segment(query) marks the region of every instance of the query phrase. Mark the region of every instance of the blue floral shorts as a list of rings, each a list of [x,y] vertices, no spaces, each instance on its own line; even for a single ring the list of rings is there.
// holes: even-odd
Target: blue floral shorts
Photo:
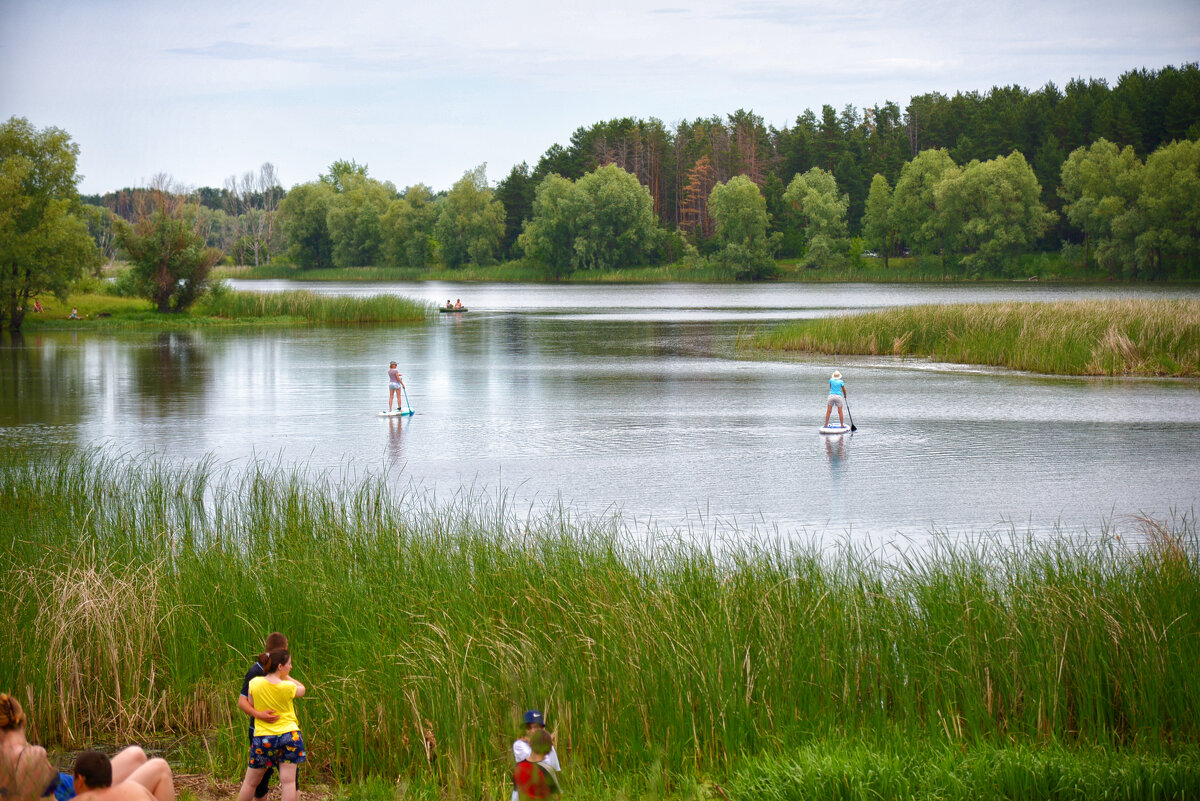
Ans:
[[[300,764],[306,762],[306,748],[300,732],[294,731],[278,735],[255,736],[251,738],[249,760],[249,768],[267,768],[286,763]]]

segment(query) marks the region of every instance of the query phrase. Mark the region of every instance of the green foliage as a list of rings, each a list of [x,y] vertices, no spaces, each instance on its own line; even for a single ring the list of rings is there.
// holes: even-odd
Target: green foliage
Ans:
[[[876,173],[872,180],[866,204],[863,220],[863,240],[867,246],[883,256],[885,268],[889,266],[889,258],[897,253],[900,240],[900,232],[895,222],[892,207],[893,199],[891,186],[883,175]]]
[[[422,269],[432,264],[436,257],[436,243],[434,231],[438,216],[438,206],[434,203],[432,190],[422,183],[407,188],[402,196],[391,201],[382,220],[384,240],[384,261],[387,265]]]
[[[766,201],[757,185],[746,176],[736,176],[725,183],[717,183],[708,199],[708,210],[716,226],[715,237],[722,247],[714,258],[737,279],[760,279],[774,275],[776,266],[772,256],[782,235],[768,235],[769,216],[766,209]]]
[[[118,241],[128,257],[130,278],[139,295],[153,301],[159,313],[175,313],[185,310],[201,297],[208,287],[210,272],[222,255],[219,250],[207,246],[203,233],[199,230],[200,208],[164,191],[156,192],[156,207],[133,223],[118,220]]]
[[[551,276],[560,277],[573,270],[594,271],[609,270],[638,264],[647,259],[658,242],[659,232],[656,225],[650,194],[633,175],[613,164],[590,172],[575,181],[553,174],[542,180],[536,191],[532,215],[518,241],[527,259],[546,266]]]
[[[949,232],[950,242],[959,252],[967,252],[961,263],[970,271],[997,268],[1003,261],[1030,247],[1055,219],[1056,215],[1046,210],[1040,199],[1041,189],[1031,168],[1019,151],[1007,157],[999,157],[985,162],[973,161],[960,171],[952,171],[935,185],[935,202]]]
[[[1168,144],[1152,153],[1146,160],[1138,206],[1144,225],[1135,242],[1135,254],[1140,274],[1152,279],[1164,277],[1169,274],[1192,277],[1200,276],[1200,158],[1200,141],[1182,141]]]
[[[78,199],[76,165],[78,147],[65,131],[56,128],[36,129],[24,118],[12,117],[0,127],[0,323],[15,331],[21,327],[26,313],[39,294],[48,293],[63,297],[69,285],[85,268],[99,263],[98,252],[90,236]]]
[[[959,170],[945,149],[923,151],[902,168],[892,199],[892,219],[905,243],[916,253],[929,254],[941,254],[944,269],[946,251],[949,247],[950,219],[938,205],[937,186],[942,181],[956,176]]]
[[[359,296],[329,296],[303,291],[271,292],[247,292],[222,289],[211,293],[196,307],[196,313],[229,319],[278,318],[287,317],[322,323],[352,323],[417,322],[425,319],[430,312],[428,305],[411,299],[392,295]]]
[[[291,189],[280,204],[279,212],[281,224],[289,247],[289,257],[301,268],[323,268],[332,266],[332,241],[327,219],[335,196],[335,190],[325,180],[297,185]]]
[[[360,171],[351,171],[339,176],[336,183],[337,189],[328,203],[327,224],[330,240],[332,262],[335,267],[348,267],[374,265],[381,261],[386,241],[383,218],[397,194],[391,183],[383,183],[367,177],[365,165]]]
[[[481,165],[466,173],[451,189],[441,204],[441,210],[434,230],[443,261],[448,267],[457,268],[466,264],[487,265],[494,264],[499,253],[505,229],[505,208],[495,197],[486,180],[486,165]]]
[[[813,167],[802,175],[798,175],[790,182],[783,198],[793,205],[803,220],[808,247],[801,262],[809,267],[833,266],[840,262],[844,256],[849,243],[846,216],[849,204],[849,195],[839,194],[837,182],[832,174],[818,167]]]
[[[1143,164],[1129,145],[1121,149],[1104,138],[1087,147],[1082,147],[1072,152],[1062,166],[1060,195],[1064,202],[1064,213],[1069,222],[1084,233],[1085,263],[1093,257],[1114,276],[1131,273],[1134,265],[1134,240],[1142,225],[1137,206],[1143,180]]]

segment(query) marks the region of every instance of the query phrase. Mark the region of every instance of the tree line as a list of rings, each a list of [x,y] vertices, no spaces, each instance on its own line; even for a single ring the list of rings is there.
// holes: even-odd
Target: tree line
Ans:
[[[553,144],[532,168],[522,162],[493,187],[480,164],[443,192],[418,183],[400,190],[351,159],[334,162],[327,172],[285,191],[272,164],[228,178],[223,187],[183,191],[161,175],[150,186],[79,198],[75,170],[78,148],[65,132],[13,117],[0,132],[0,321],[19,328],[24,306],[40,292],[62,292],[79,270],[122,254],[142,272],[132,283],[164,310],[182,308],[203,290],[207,272],[219,258],[260,266],[284,257],[299,268],[377,266],[454,268],[518,258],[544,266],[547,276],[641,264],[709,261],[734,278],[768,278],[781,257],[815,268],[857,258],[867,247],[887,261],[908,251],[935,256],[969,272],[999,269],[1017,253],[1063,249],[1072,258],[1127,278],[1197,277],[1200,233],[1200,66],[1126,72],[1111,88],[1104,80],[1072,80],[1062,91],[1051,83],[1034,92],[1015,86],[949,96],[934,93],[913,97],[903,110],[892,101],[867,109],[804,111],[790,127],[774,128],[749,111],[677,123],[623,118],[579,128],[565,145]]]

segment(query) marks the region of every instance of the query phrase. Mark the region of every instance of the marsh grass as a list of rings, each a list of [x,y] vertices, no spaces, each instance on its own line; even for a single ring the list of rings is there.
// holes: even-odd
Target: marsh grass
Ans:
[[[561,507],[519,512],[501,495],[397,496],[386,479],[346,479],[255,464],[240,473],[69,453],[43,459],[10,454],[0,458],[0,587],[15,647],[0,648],[0,675],[28,701],[34,737],[48,744],[74,748],[97,739],[198,738],[194,758],[215,775],[240,774],[246,722],[234,706],[240,679],[267,630],[280,629],[291,637],[297,674],[311,689],[298,708],[314,769],[342,782],[383,775],[438,788],[439,797],[497,798],[506,793],[509,749],[523,708],[545,709],[574,780],[622,797],[616,777],[635,758],[634,784],[680,788],[685,776],[733,775],[749,761],[772,769],[780,787],[793,786],[785,762],[810,744],[897,743],[918,755],[1030,746],[1149,754],[1161,762],[1182,751],[1194,756],[1200,725],[1198,534],[1194,518],[1131,524],[1138,537],[1034,540],[1009,531],[966,541],[940,535],[928,550],[883,555],[844,544],[825,550],[735,540],[720,547],[667,532],[643,545],[619,518],[582,518]],[[813,787],[831,787],[838,763],[866,777],[878,759],[834,750]],[[779,798],[820,796],[780,790]]]
[[[197,306],[195,314],[227,319],[296,318],[309,322],[324,323],[357,323],[412,322],[424,320],[431,311],[428,304],[408,298],[384,294],[362,297],[321,295],[304,291],[266,292],[253,292],[224,289],[204,297]]]
[[[845,354],[921,356],[950,362],[991,365],[1050,374],[1200,376],[1200,300],[1086,300],[1047,303],[1016,302],[899,307],[875,312],[792,322],[754,336],[752,346],[760,349]]]

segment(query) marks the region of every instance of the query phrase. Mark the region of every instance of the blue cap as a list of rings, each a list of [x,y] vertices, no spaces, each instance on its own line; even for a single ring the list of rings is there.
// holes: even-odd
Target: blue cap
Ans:
[[[535,724],[544,725],[544,717],[541,711],[535,710],[529,710],[524,713],[523,720],[526,725]]]

